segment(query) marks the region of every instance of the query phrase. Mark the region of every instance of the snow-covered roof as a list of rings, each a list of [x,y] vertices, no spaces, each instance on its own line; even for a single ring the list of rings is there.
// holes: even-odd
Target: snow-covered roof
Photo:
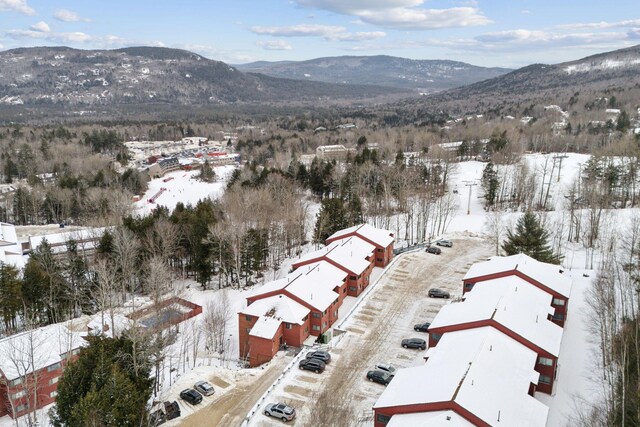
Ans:
[[[301,325],[304,324],[304,318],[310,313],[309,309],[285,295],[276,295],[263,299],[257,300],[239,313],[260,317],[250,332],[250,335],[266,338],[272,338],[282,322],[292,323]]]
[[[393,415],[387,425],[387,427],[472,427],[475,425],[451,410],[446,411],[422,412],[417,413],[399,414]]]
[[[29,242],[31,250],[34,250],[41,245],[45,239],[52,247],[52,251],[55,252],[66,251],[66,242],[73,240],[77,241],[79,247],[92,248],[95,246],[95,241],[99,240],[102,236],[109,228],[107,227],[100,227],[98,228],[92,228],[76,230],[58,233],[44,235],[32,236],[29,237]],[[79,243],[81,242],[91,242],[89,243]]]
[[[0,373],[8,380],[12,380],[62,361],[64,354],[83,346],[87,343],[82,337],[87,333],[74,331],[70,321],[51,325],[20,333],[0,340]]]
[[[378,246],[385,248],[389,245],[394,242],[394,237],[392,236],[390,231],[376,228],[366,223],[347,228],[336,232],[329,237],[326,241],[332,241],[355,233],[358,236]]]
[[[472,291],[466,293],[464,302],[451,304],[443,306],[430,325],[430,330],[455,325],[460,325],[475,322],[492,320],[517,334],[534,345],[557,357],[559,354],[563,331],[562,327],[547,319],[555,311],[551,306],[552,296],[546,292],[532,285],[525,280],[515,276],[508,276],[488,281],[481,286],[474,287]]]
[[[25,263],[21,244],[18,240],[14,225],[6,223],[0,223],[0,262],[14,267],[20,269],[22,269]]]
[[[549,288],[553,291],[567,298],[571,295],[571,279],[559,272],[564,268],[558,265],[540,262],[524,254],[503,257],[497,256],[491,258],[487,261],[473,264],[462,280],[469,280],[503,272],[517,271]]]
[[[249,335],[261,338],[270,339],[274,337],[280,326],[282,322],[280,319],[269,317],[261,316],[256,322],[250,331]]]
[[[437,346],[430,349],[429,358],[424,365],[399,370],[373,407],[383,408],[453,401],[488,424],[495,425],[499,415],[500,425],[530,427],[545,427],[549,408],[528,394],[530,386],[540,376],[533,369],[537,359],[536,353],[509,337],[490,327],[445,333]]]
[[[333,265],[325,261],[321,261],[312,264],[301,266],[291,274],[295,276],[286,288],[287,292],[297,297],[311,306],[323,312],[326,309],[339,297],[338,293],[334,291],[335,288],[341,286],[346,278],[346,273]]]
[[[370,263],[366,258],[372,256],[375,250],[375,246],[355,236],[345,238],[333,241],[326,247],[316,251],[305,254],[298,261],[294,262],[294,265],[314,260],[318,260],[324,258],[332,261],[347,270],[355,274],[361,274],[369,267]]]
[[[247,298],[250,298],[256,296],[278,291],[283,289],[291,282],[291,277],[287,276],[287,277],[269,282],[263,285],[258,288],[251,291],[247,294]]]

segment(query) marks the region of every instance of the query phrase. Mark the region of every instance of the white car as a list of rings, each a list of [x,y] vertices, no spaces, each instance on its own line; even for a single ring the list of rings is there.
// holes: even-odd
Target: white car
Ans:
[[[375,369],[385,372],[391,375],[395,375],[397,371],[397,368],[389,364],[385,363],[378,363],[375,367]]]
[[[194,388],[203,395],[208,396],[212,395],[215,391],[213,386],[209,383],[205,381],[200,381],[196,383],[195,382]]]
[[[269,417],[273,417],[278,418],[285,422],[292,420],[295,416],[295,409],[282,403],[278,403],[274,404],[269,404],[265,407],[264,414]]]
[[[443,239],[436,241],[435,245],[436,244],[438,246],[448,247],[452,247],[453,246],[453,242],[450,240]]]

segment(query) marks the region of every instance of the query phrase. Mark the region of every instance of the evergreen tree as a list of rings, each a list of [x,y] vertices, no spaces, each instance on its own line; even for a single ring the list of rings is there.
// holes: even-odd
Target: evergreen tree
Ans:
[[[20,311],[23,303],[22,298],[22,282],[19,277],[19,271],[13,266],[0,262],[0,314],[4,323],[5,329],[16,329],[16,318]]]
[[[549,234],[541,225],[537,216],[531,212],[527,212],[517,221],[515,231],[507,230],[507,240],[502,244],[502,248],[508,256],[523,253],[539,261],[549,263],[560,263],[560,257],[553,252],[549,245]]]
[[[625,132],[630,128],[631,124],[629,116],[627,112],[623,110],[620,114],[617,121],[616,126],[616,130],[621,132]]]
[[[324,198],[322,201],[320,210],[318,214],[314,231],[314,241],[318,243],[322,243],[330,236],[337,231],[348,227],[348,216],[342,198]]]
[[[201,181],[210,183],[215,181],[216,177],[216,176],[215,172],[207,160],[205,160],[205,161],[201,168],[200,174],[198,175],[198,179]]]
[[[484,168],[482,177],[481,182],[482,187],[484,191],[484,196],[486,203],[486,207],[490,207],[494,205],[496,201],[498,185],[497,173],[492,163],[488,163]]]
[[[90,337],[88,346],[82,349],[77,360],[68,364],[59,383],[55,408],[51,412],[51,422],[55,427],[97,426],[106,427],[146,425],[147,415],[147,402],[151,395],[153,381],[150,377],[151,362],[146,355],[143,342],[134,343],[126,337],[118,338]],[[138,361],[133,365],[132,360]]]

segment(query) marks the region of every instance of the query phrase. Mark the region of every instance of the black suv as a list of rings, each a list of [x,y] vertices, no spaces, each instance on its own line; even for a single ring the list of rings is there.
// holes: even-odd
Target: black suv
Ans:
[[[418,332],[428,332],[428,329],[430,325],[430,322],[424,322],[426,323],[422,323],[414,325],[414,330]]]
[[[378,370],[373,370],[367,372],[367,378],[369,381],[384,385],[388,385],[394,376],[386,372]]]
[[[429,253],[439,255],[442,253],[441,249],[435,246],[430,246],[426,248],[426,252]]]
[[[316,350],[318,351],[313,351],[306,354],[306,359],[311,359],[311,358],[320,360],[324,362],[325,364],[329,364],[331,361],[331,355],[326,351],[320,350]]]
[[[203,398],[201,394],[195,390],[193,389],[186,389],[180,392],[180,398],[193,405],[201,403],[201,402]]]
[[[325,368],[325,363],[319,359],[313,358],[308,358],[300,361],[299,366],[300,369],[313,371],[319,373],[323,372]]]
[[[428,292],[428,296],[432,298],[442,298],[449,299],[451,294],[447,291],[437,288],[431,288]]]
[[[404,339],[401,344],[403,348],[408,348],[424,350],[426,349],[426,341],[422,339],[418,338],[412,338],[408,339]]]

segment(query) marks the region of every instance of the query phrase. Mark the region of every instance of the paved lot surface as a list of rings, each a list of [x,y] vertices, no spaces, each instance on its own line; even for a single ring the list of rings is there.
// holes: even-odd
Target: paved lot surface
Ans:
[[[274,392],[269,400],[273,402],[280,401],[296,407],[298,418],[289,425],[304,426],[346,426],[371,425],[371,408],[385,387],[366,380],[366,373],[380,362],[390,363],[397,367],[415,366],[422,363],[423,351],[402,348],[400,343],[403,338],[419,337],[427,340],[427,334],[413,331],[413,324],[432,320],[440,309],[448,300],[427,298],[427,292],[432,286],[450,291],[453,300],[461,295],[462,278],[471,264],[485,259],[492,254],[492,247],[478,238],[454,239],[454,248],[443,248],[440,256],[419,252],[406,254],[387,271],[377,286],[343,327],[346,331],[345,337],[331,352],[333,360],[324,373],[318,374],[302,371],[293,371]],[[251,426],[270,426],[283,425],[281,421],[273,420],[260,413],[252,419]]]

